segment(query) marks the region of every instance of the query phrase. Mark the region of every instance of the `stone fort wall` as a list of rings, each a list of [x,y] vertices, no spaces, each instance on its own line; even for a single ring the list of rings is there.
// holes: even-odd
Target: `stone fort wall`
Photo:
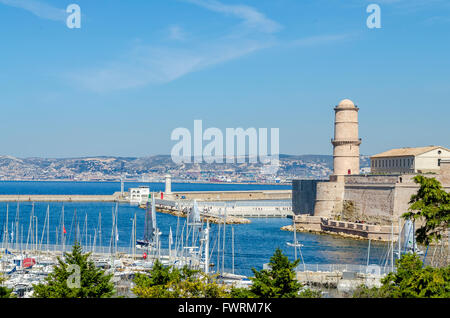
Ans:
[[[343,220],[347,215],[354,214],[347,220],[354,221],[361,220],[382,225],[390,224],[392,220],[396,223],[403,213],[408,211],[411,196],[417,193],[419,187],[413,180],[414,174],[405,174],[401,175],[348,175],[338,180],[333,178],[329,181],[311,180],[297,181],[297,190],[293,192],[293,210],[296,215],[305,214],[313,216],[334,219],[339,218]],[[439,174],[428,174],[424,176],[434,177],[441,182],[445,191],[450,192],[450,160],[441,163],[441,170]]]

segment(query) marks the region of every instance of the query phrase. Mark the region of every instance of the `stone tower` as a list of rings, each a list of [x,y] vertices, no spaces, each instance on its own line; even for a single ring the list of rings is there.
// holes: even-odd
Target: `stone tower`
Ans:
[[[335,112],[335,133],[332,142],[334,149],[333,148],[334,170],[333,175],[337,177],[352,174],[359,174],[360,168],[359,162],[360,158],[360,149],[361,139],[359,138],[358,127],[358,114],[359,108],[355,106],[353,102],[348,99],[344,99],[334,108]]]

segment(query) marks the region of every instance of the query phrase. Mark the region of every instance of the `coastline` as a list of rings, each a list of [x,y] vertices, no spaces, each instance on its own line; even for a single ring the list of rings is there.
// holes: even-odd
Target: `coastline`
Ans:
[[[174,184],[200,184],[223,185],[260,185],[283,186],[292,186],[291,182],[278,183],[264,182],[220,182],[198,181],[186,181],[188,180],[180,181],[176,180],[171,182]],[[45,179],[43,180],[0,180],[0,182],[56,182],[79,183],[120,183],[121,181],[120,179],[116,180],[72,180],[50,179]],[[158,183],[163,184],[166,182],[162,179],[160,180],[143,181],[141,180],[124,180],[123,183],[140,183],[144,184],[151,183]]]
[[[296,230],[297,233],[309,233],[319,235],[329,235],[346,239],[351,239],[359,241],[369,241],[369,239],[361,236],[349,234],[338,232],[334,232],[322,230],[318,231],[316,230],[306,229],[301,227],[297,227]],[[283,226],[280,230],[284,231],[293,232],[293,227],[292,225]],[[391,240],[375,239],[371,239],[373,241],[384,242],[388,242]]]

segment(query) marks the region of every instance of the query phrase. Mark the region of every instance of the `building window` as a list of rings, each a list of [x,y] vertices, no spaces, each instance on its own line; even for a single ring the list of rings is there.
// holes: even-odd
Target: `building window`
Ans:
[[[441,164],[441,159],[438,159],[438,165],[440,168]]]

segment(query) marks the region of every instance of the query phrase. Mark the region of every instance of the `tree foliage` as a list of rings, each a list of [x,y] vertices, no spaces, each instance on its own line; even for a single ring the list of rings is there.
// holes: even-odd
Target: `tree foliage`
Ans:
[[[423,220],[424,224],[416,231],[417,242],[427,245],[433,241],[439,241],[441,238],[444,231],[448,229],[450,218],[450,194],[443,190],[440,182],[434,178],[428,178],[421,175],[414,176],[415,183],[420,184],[420,187],[417,194],[411,196],[409,212],[403,215],[404,219]]]
[[[81,246],[77,243],[74,243],[71,253],[64,253],[64,260],[58,257],[58,264],[54,266],[53,271],[46,277],[45,282],[37,285],[33,285],[34,289],[34,297],[39,298],[103,298],[110,297],[115,293],[114,288],[114,284],[111,282],[112,274],[107,275],[103,270],[95,266],[94,262],[90,258],[90,253],[83,254]],[[70,265],[78,265],[80,270],[79,280],[79,287],[71,288],[70,283],[75,272],[69,268]]]
[[[186,266],[180,269],[172,266],[165,267],[157,260],[148,275],[144,274],[136,274],[134,281],[135,286],[132,290],[134,294],[141,298],[221,298],[230,297],[226,287],[218,283],[214,276],[207,275],[200,271],[190,269]]]
[[[320,292],[313,291],[308,289],[301,290],[303,286],[296,280],[294,268],[298,265],[299,261],[291,262],[284,254],[278,249],[271,258],[269,265],[271,269],[259,271],[252,269],[255,277],[251,278],[253,285],[249,288],[244,288],[228,287],[218,283],[216,277],[207,275],[199,271],[191,270],[187,267],[179,269],[172,266],[165,267],[160,262],[156,261],[151,271],[147,274],[137,274],[134,280],[135,287],[132,290],[134,294],[141,298],[255,298],[284,298],[293,297],[316,298],[320,297]]]
[[[311,298],[319,298],[321,293],[312,291],[308,289],[300,292],[303,286],[297,281],[296,276],[295,269],[301,261],[297,260],[291,263],[286,255],[278,248],[270,260],[269,265],[269,269],[265,269],[258,271],[253,268],[252,270],[255,276],[251,279],[253,283],[249,289],[237,288],[232,288],[232,296],[236,298],[294,298],[298,297]]]
[[[13,290],[1,285],[4,281],[5,280],[1,273],[0,274],[0,298],[11,298],[13,297],[12,292]]]
[[[435,268],[428,266],[423,268],[423,263],[416,254],[404,254],[400,260],[397,260],[397,273],[389,273],[386,277],[382,279],[382,286],[379,288],[374,288],[370,289],[362,286],[355,291],[354,297],[363,298],[450,298],[450,267],[440,268]]]

